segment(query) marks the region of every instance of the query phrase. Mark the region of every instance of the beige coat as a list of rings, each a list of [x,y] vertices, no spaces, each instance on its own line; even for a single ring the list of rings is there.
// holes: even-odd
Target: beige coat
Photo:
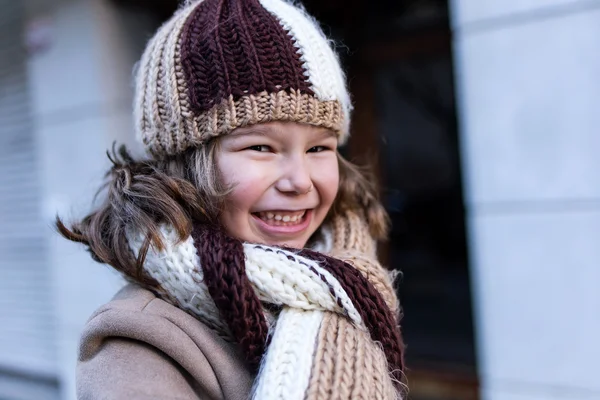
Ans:
[[[223,340],[192,316],[156,297],[151,292],[131,284],[122,289],[113,300],[96,311],[89,320],[83,332],[77,369],[77,399],[126,399],[130,400],[145,399],[218,399],[237,400],[248,399],[253,379],[236,348]]]

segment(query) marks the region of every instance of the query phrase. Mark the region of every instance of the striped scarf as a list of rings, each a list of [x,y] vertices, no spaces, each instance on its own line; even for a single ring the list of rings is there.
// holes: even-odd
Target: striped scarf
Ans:
[[[186,240],[180,241],[176,231],[168,226],[161,226],[165,248],[159,252],[151,247],[144,262],[144,271],[159,283],[158,291],[165,300],[195,316],[225,339],[237,343],[242,350],[250,367],[257,373],[251,398],[260,400],[373,399],[402,399],[406,393],[403,371],[403,345],[398,325],[399,305],[392,286],[392,278],[375,259],[375,246],[362,219],[357,215],[349,213],[346,218],[337,220],[320,230],[322,238],[312,249],[297,250],[242,242],[228,236],[218,229],[198,224]],[[130,245],[136,256],[143,245],[145,235],[129,235]]]

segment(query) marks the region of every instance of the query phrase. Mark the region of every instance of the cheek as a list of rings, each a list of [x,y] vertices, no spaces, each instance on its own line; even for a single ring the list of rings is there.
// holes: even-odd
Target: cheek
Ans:
[[[248,170],[241,169],[235,167],[240,163],[231,154],[225,153],[218,156],[216,162],[220,179],[226,188],[230,188],[230,192],[226,195],[225,202],[225,206],[220,212],[219,220],[225,230],[231,235],[235,237],[244,237],[244,216],[248,207],[249,199],[252,195],[247,191],[252,188],[247,183],[248,177],[246,175]]]
[[[220,159],[218,159],[217,164],[222,181],[230,190],[225,200],[225,206],[221,213],[220,221],[228,231],[236,236],[240,236],[240,229],[243,230],[247,228],[248,215],[256,204],[262,197],[270,184],[270,177],[268,171],[259,163],[255,163],[250,160],[245,159],[237,154],[226,154]]]
[[[235,180],[228,181],[229,186],[231,189],[229,193],[226,197],[226,205],[224,212],[231,214],[247,213],[255,202],[260,198],[263,192],[260,182],[255,179],[251,176],[240,176],[238,173]]]
[[[231,191],[226,198],[226,205],[227,203],[226,211],[230,213],[247,213],[261,196],[263,192],[258,185],[246,180],[238,180],[233,186]]]
[[[225,199],[225,205],[220,214],[219,221],[227,233],[233,237],[250,240],[248,222],[249,212],[256,199],[260,196],[252,185],[246,184],[244,180],[234,181],[225,181],[233,185],[232,189]]]
[[[339,187],[339,172],[337,160],[329,162],[327,166],[322,166],[317,170],[313,180],[315,184],[319,189],[321,200],[325,205],[331,206],[337,195]]]
[[[234,203],[234,208],[243,208],[242,205],[246,203],[250,203],[258,194],[261,189],[261,183],[266,181],[264,180],[265,172],[255,164],[235,154],[226,154],[217,159],[217,165],[220,177],[225,186],[232,189],[227,198],[227,203]]]

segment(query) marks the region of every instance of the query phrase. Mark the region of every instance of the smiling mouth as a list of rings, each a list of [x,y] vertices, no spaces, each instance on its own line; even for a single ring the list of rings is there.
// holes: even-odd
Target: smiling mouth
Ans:
[[[299,211],[268,211],[255,213],[253,214],[264,222],[268,225],[273,226],[291,226],[298,225],[303,223],[305,219],[307,210],[303,210]]]

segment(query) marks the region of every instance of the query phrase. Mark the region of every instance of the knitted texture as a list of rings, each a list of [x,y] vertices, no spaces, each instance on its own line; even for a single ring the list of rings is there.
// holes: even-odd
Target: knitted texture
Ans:
[[[393,290],[390,277],[375,260],[374,253],[366,254],[356,249],[375,249],[362,219],[349,212],[344,223],[337,221],[322,228],[330,243],[344,243],[350,247],[326,249],[333,254],[345,254],[341,259],[311,250],[288,249],[240,242],[229,237],[218,229],[195,224],[192,236],[181,242],[174,231],[167,226],[161,228],[167,246],[161,252],[151,248],[143,269],[160,284],[159,293],[167,292],[166,300],[198,317],[222,336],[239,344],[251,368],[258,370],[253,395],[254,399],[342,399],[355,398],[398,399],[406,392],[403,382],[403,346],[397,319],[398,302]],[[144,234],[129,234],[129,242],[135,255],[144,243]]]
[[[256,383],[253,395],[255,399],[304,399],[309,384],[317,343],[315,339],[318,335],[324,313],[320,311],[306,311],[294,308],[286,308],[280,314],[277,321],[278,327],[275,332],[262,366],[259,378]]]
[[[201,145],[213,137],[225,134],[239,127],[279,120],[303,123],[327,128],[336,132],[342,144],[348,136],[351,105],[343,73],[336,55],[315,21],[300,9],[280,0],[197,0],[187,2],[157,32],[147,45],[139,64],[136,79],[134,114],[137,134],[150,153],[156,157],[178,154],[190,147]]]
[[[398,398],[408,390],[404,382],[402,369],[396,369],[392,364],[388,364],[383,348],[379,343],[374,341],[363,331],[352,329],[347,319],[341,318],[336,314],[331,313],[326,315],[322,323],[315,358],[320,361],[314,364],[306,400],[333,399],[387,399]],[[327,226],[322,229],[333,245],[327,250],[338,258],[355,267],[357,271],[367,278],[381,295],[392,314],[396,317],[392,327],[396,327],[399,319],[399,303],[393,289],[391,277],[378,263],[375,256],[375,243],[366,233],[368,228],[357,214],[349,213],[345,217],[332,222],[333,228],[329,236]],[[399,344],[403,355],[403,344],[400,340]],[[398,360],[403,366],[402,354]]]
[[[337,400],[360,399],[393,399],[398,397],[397,389],[388,377],[388,366],[383,350],[372,341],[366,332],[355,329],[347,319],[338,318],[336,314],[329,313],[324,317],[318,338],[315,359],[320,361],[314,364],[306,398],[308,400],[318,400],[327,399]]]
[[[265,350],[268,328],[266,321],[262,313],[262,306],[251,285],[245,272],[244,254],[241,242],[233,239],[216,230],[210,231],[196,226],[193,232],[193,240],[200,258],[200,265],[207,266],[203,268],[208,290],[215,303],[221,316],[227,324],[234,338],[242,347],[251,366],[257,366]]]

